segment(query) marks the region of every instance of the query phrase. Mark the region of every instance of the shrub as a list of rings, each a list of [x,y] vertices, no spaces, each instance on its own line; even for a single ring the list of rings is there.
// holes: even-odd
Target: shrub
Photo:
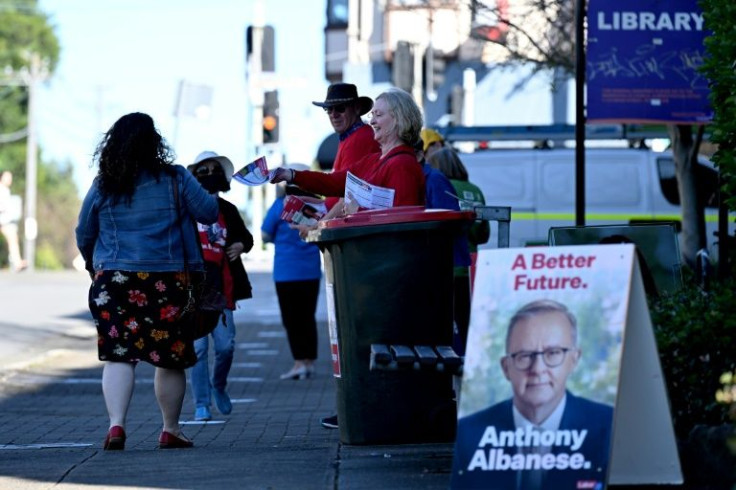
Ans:
[[[714,395],[721,386],[719,378],[722,373],[735,370],[736,361],[736,282],[730,280],[713,284],[707,292],[693,285],[686,286],[679,291],[650,301],[650,310],[671,407],[674,427],[678,438],[684,439],[696,425],[719,425],[729,421],[728,406],[717,402]]]

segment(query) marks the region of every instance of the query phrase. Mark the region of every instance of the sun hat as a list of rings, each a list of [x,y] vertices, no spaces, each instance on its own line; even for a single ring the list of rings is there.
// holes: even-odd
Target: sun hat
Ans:
[[[373,106],[373,102],[371,98],[364,96],[358,96],[357,88],[354,84],[342,83],[334,83],[329,86],[327,90],[327,94],[324,102],[312,101],[314,105],[325,108],[357,101],[359,109],[359,115],[363,115],[370,111]]]
[[[225,175],[227,182],[230,182],[234,173],[234,167],[231,161],[227,157],[218,155],[218,154],[212,151],[203,151],[196,157],[194,162],[186,167],[192,174],[198,165],[207,160],[213,160],[219,163]]]
[[[444,144],[444,138],[436,131],[432,129],[428,128],[421,129],[420,135],[424,145],[422,150],[426,151],[430,145],[434,143],[439,142]]]

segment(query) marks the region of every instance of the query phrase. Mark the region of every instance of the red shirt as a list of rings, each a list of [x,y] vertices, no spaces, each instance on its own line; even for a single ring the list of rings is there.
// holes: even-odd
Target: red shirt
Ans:
[[[213,264],[221,270],[223,283],[222,285],[224,294],[227,299],[227,307],[234,310],[235,306],[233,284],[233,280],[230,270],[229,262],[225,253],[227,234],[227,226],[222,212],[219,212],[217,222],[210,225],[204,225],[197,222],[197,228],[199,233],[203,259]]]
[[[345,170],[351,170],[351,167],[368,154],[380,152],[380,146],[374,137],[374,133],[371,127],[364,123],[352,132],[346,131],[347,136],[341,137],[336,154],[332,171],[337,172]],[[324,201],[329,210],[336,204],[339,199],[338,197],[329,197]]]
[[[425,180],[421,165],[417,162],[413,148],[406,145],[401,145],[392,149],[383,159],[379,153],[372,153],[355,163],[349,171],[372,185],[394,189],[394,206],[421,205],[425,204]],[[344,196],[347,170],[325,173],[314,171],[305,171],[295,172],[294,183],[305,190],[327,196]]]

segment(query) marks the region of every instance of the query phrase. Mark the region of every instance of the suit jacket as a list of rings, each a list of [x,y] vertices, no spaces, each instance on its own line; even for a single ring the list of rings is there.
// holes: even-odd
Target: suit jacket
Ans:
[[[613,407],[575,396],[568,391],[566,405],[560,424],[559,430],[587,430],[587,434],[581,447],[573,451],[569,446],[552,446],[551,454],[569,453],[581,453],[590,464],[588,468],[581,469],[547,470],[544,475],[543,485],[539,488],[554,490],[576,490],[578,481],[594,481],[602,483],[605,481],[610,449]],[[482,470],[477,468],[471,471],[466,470],[476,451],[483,451],[486,457],[493,446],[487,445],[481,449],[478,445],[487,427],[492,426],[498,431],[515,431],[512,408],[512,400],[508,399],[493,406],[459,419],[452,475],[452,489],[517,490],[518,470]],[[504,452],[513,456],[518,452],[515,447],[502,447]]]

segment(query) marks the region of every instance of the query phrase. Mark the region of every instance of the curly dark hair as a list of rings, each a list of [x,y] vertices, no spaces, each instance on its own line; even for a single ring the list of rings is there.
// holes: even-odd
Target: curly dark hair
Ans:
[[[153,173],[157,179],[162,171],[166,171],[175,159],[175,154],[157,130],[151,117],[146,114],[137,112],[125,115],[118,119],[102,138],[94,153],[94,159],[98,164],[99,168],[97,176],[99,189],[104,194],[112,196],[116,200],[122,196],[129,201],[134,193],[136,180],[142,169]]]

